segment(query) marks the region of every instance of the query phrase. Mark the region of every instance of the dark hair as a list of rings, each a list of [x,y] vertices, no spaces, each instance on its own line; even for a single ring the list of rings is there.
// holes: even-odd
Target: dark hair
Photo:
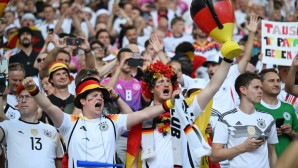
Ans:
[[[120,49],[117,55],[117,60],[120,61],[121,55],[122,53],[126,52],[133,53],[131,49],[127,48],[123,48],[121,49]]]
[[[262,83],[265,79],[265,75],[270,72],[272,72],[278,74],[277,70],[273,68],[268,68],[270,69],[263,69],[259,74],[259,76],[261,77],[261,81]]]
[[[184,19],[181,17],[176,17],[172,19],[171,24],[171,29],[173,25],[180,21],[184,22]]]
[[[107,30],[103,29],[102,29],[98,30],[98,31],[95,36],[98,41],[98,38],[99,34],[103,33],[101,32],[106,32],[109,36],[110,40],[111,39],[110,34]]]
[[[261,80],[261,79],[260,75],[254,73],[248,72],[246,72],[238,76],[236,80],[235,81],[235,89],[240,98],[241,98],[241,94],[240,89],[241,86],[248,87],[252,80],[256,79]]]
[[[28,27],[23,27],[19,29],[18,32],[18,37],[22,37],[20,36],[25,33],[25,32],[31,34],[31,37],[33,35],[33,31]]]
[[[136,27],[131,25],[127,26],[125,28],[125,33],[126,35],[127,31],[135,29],[136,31]]]
[[[195,50],[195,49],[191,43],[189,42],[184,42],[180,43],[177,47],[176,46],[175,53],[181,52],[182,53],[190,52],[188,51],[194,52]]]
[[[149,39],[145,41],[144,47],[147,48],[148,47],[150,43]]]
[[[84,79],[89,77],[93,75],[98,75],[99,77],[99,72],[95,69],[83,68],[85,69],[81,69],[77,74],[75,78],[75,84],[77,87],[78,83],[79,83]]]
[[[44,9],[47,8],[52,8],[53,12],[55,12],[55,8],[51,5],[46,4],[45,6],[44,4]]]
[[[96,39],[96,40],[91,41],[90,44],[91,50],[95,49],[92,47],[94,44],[98,44],[100,47],[104,49],[104,55],[106,55],[107,49],[104,44]]]
[[[139,11],[141,17],[143,15],[143,11],[138,7],[137,6],[133,6],[133,9],[131,10],[135,10]]]

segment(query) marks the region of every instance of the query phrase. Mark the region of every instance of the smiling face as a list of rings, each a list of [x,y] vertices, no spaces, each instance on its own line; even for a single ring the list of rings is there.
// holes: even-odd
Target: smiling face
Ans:
[[[56,71],[53,74],[51,79],[50,80],[51,84],[52,82],[54,86],[56,88],[67,88],[69,83],[69,76],[68,72],[64,69],[60,69]]]
[[[155,81],[155,85],[154,85],[152,90],[151,88],[151,93],[153,94],[154,98],[154,102],[157,104],[161,103],[171,98],[171,97],[173,90],[173,86],[170,79],[163,76],[160,77],[160,78]]]
[[[90,119],[98,118],[101,116],[104,106],[104,98],[103,94],[100,90],[96,90],[91,92],[84,98],[80,99],[80,103],[82,104],[83,108],[82,107],[84,115],[85,116]]]

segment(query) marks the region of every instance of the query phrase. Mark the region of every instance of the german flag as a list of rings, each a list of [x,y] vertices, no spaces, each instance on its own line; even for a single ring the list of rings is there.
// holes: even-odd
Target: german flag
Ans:
[[[0,0],[0,15],[1,17],[6,7],[10,0]]]

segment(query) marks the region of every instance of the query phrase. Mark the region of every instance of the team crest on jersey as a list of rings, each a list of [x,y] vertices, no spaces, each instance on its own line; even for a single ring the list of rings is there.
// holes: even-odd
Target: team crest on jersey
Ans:
[[[266,126],[265,120],[261,119],[257,119],[257,124],[260,128],[264,129]]]
[[[50,139],[52,136],[52,132],[51,132],[47,130],[42,130],[45,132],[43,132],[45,136],[49,137]]]
[[[254,126],[248,126],[247,129],[248,134],[251,135],[251,136],[256,134],[256,130]]]
[[[103,122],[99,124],[99,129],[102,131],[104,131],[108,130],[109,127],[107,123],[105,122]]]
[[[140,90],[140,84],[135,84],[137,83],[133,84],[133,89],[136,90]]]
[[[34,136],[38,135],[38,130],[36,129],[31,129],[31,134]]]
[[[8,115],[8,117],[11,119],[15,119],[16,117],[14,112],[10,112],[9,110]]]
[[[283,116],[285,119],[285,120],[289,121],[291,119],[291,115],[287,112],[285,112],[284,111]]]

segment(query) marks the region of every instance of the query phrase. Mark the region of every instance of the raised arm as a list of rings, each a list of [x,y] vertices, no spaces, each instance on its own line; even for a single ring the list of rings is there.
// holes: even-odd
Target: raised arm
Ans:
[[[298,63],[298,53],[294,58],[291,66],[286,79],[285,88],[286,92],[287,92],[293,95],[298,96],[298,85],[295,85],[296,71],[297,73]]]
[[[162,104],[160,105],[152,106],[145,108],[142,110],[138,111],[128,114],[127,123],[127,129],[129,129],[133,126],[145,120],[153,118],[166,111],[170,109],[165,108]],[[166,105],[167,104],[169,108],[173,108],[174,104],[174,97],[180,93],[180,90],[173,91],[172,98],[168,100],[167,101]]]
[[[238,69],[241,74],[245,72],[248,64],[250,62],[253,46],[255,34],[257,30],[258,26],[260,22],[260,21],[257,16],[252,16],[251,15],[250,20],[246,27],[248,30],[249,31],[248,38],[245,48],[244,52],[244,56],[243,57],[238,64]]]
[[[56,128],[59,128],[61,125],[63,121],[64,116],[64,112],[58,107],[52,104],[50,100],[43,94],[39,92],[37,95],[33,96],[33,97],[35,101],[42,110],[45,111],[52,120],[53,121]],[[32,78],[33,77],[28,77],[24,79],[22,83],[27,90],[33,90],[37,87],[35,83]]]
[[[87,39],[81,36],[78,37],[80,38],[82,42],[81,45],[77,46],[85,52],[85,56],[86,68],[95,69],[95,57],[92,51],[91,50],[90,44]]]
[[[149,41],[152,46],[154,50],[157,54],[157,55],[162,63],[167,64],[170,60],[169,58],[163,50],[164,49],[164,45],[163,41],[159,41],[157,36],[156,34],[152,34],[150,39],[149,40]]]
[[[205,109],[206,106],[211,99],[219,89],[223,83],[227,75],[230,68],[231,64],[223,60],[221,63],[219,68],[215,73],[211,79],[208,85],[202,91],[197,97],[197,100],[201,108],[201,109]]]
[[[133,111],[127,103],[121,98],[119,93],[118,93],[111,87],[108,86],[106,87],[110,93],[110,97],[112,101],[113,100],[117,105],[119,109],[121,114],[126,114],[133,113]]]
[[[104,77],[106,74],[110,73],[113,68],[115,67],[117,60],[118,59],[115,59],[110,62],[101,67],[99,67],[96,65],[95,65],[97,70],[99,73],[100,78]]]

